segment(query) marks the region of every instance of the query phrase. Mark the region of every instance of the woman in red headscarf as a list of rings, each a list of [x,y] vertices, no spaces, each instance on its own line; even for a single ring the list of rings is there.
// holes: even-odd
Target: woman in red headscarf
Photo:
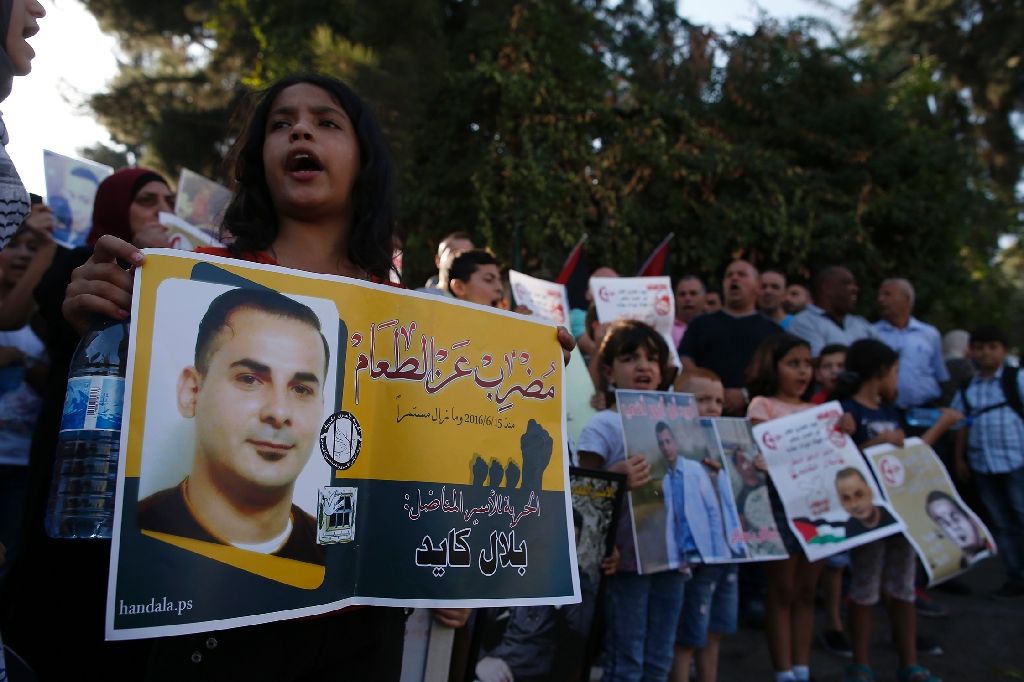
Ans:
[[[70,362],[80,337],[64,319],[61,308],[72,271],[88,259],[98,238],[109,233],[140,247],[168,247],[167,231],[158,222],[159,211],[173,212],[173,195],[165,179],[154,171],[140,168],[121,169],[104,180],[97,189],[88,246],[70,250],[59,247],[50,268],[34,291],[46,329],[47,349],[51,362],[42,408],[35,428],[29,462],[29,483],[21,555],[10,571],[0,595],[0,621],[5,643],[31,665],[39,679],[62,679],[68,666],[80,661],[111,663],[99,669],[78,671],[80,675],[105,677],[107,671],[117,669],[143,669],[149,651],[148,643],[116,643],[103,641],[104,589],[82,589],[81,585],[106,585],[110,546],[109,541],[80,542],[49,539],[43,525]],[[54,570],[74,572],[74,581],[51,581]],[[58,619],[38,619],[39,613],[61,613]]]

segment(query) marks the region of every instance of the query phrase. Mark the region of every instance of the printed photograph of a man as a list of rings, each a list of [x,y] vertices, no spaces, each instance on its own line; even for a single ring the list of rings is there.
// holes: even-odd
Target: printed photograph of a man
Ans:
[[[961,551],[961,567],[965,568],[976,561],[988,556],[992,548],[991,540],[972,518],[972,514],[947,492],[940,490],[932,490],[926,498],[926,513],[939,529],[943,535]]]
[[[311,308],[282,294],[268,290],[231,289],[215,297],[199,323],[192,361],[178,373],[175,398],[178,415],[194,423],[195,442],[191,452],[179,455],[190,460],[188,471],[178,483],[144,496],[137,507],[140,529],[228,545],[254,552],[323,565],[324,549],[316,543],[317,520],[293,501],[297,480],[312,457],[324,416],[326,387],[331,353],[318,316]]]

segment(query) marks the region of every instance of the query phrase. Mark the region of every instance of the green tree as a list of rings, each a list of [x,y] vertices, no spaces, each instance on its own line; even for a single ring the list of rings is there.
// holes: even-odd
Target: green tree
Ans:
[[[1018,124],[1013,120],[1024,112],[1024,2],[1020,0],[921,0],[917,2],[898,0],[860,0],[854,12],[854,26],[860,37],[896,70],[911,69],[916,64],[927,64],[936,78],[946,86],[934,99],[942,116],[955,121],[958,131],[975,139],[996,185],[1008,199],[1015,197],[1024,162]]]

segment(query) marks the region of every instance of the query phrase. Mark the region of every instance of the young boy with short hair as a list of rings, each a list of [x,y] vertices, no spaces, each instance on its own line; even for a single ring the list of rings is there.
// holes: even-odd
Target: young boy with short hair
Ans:
[[[683,606],[677,633],[671,678],[673,682],[688,682],[691,662],[696,652],[697,682],[714,682],[717,678],[720,639],[723,634],[734,634],[737,629],[738,596],[738,573],[736,564],[697,564],[692,566],[692,578],[685,583]],[[673,384],[677,392],[694,394],[700,417],[721,417],[724,403],[724,387],[718,375],[706,369],[697,368],[683,372]],[[718,479],[720,463],[705,459],[704,463],[719,495],[724,493]]]
[[[958,434],[955,457],[956,475],[962,480],[972,478],[992,522],[992,528],[1007,574],[1006,583],[994,594],[1007,597],[1024,595],[1024,419],[1021,414],[1021,397],[1024,393],[1024,374],[1005,363],[1008,351],[1006,334],[996,326],[983,326],[973,331],[970,338],[971,356],[979,371],[954,397],[952,406],[972,419],[970,428]]]

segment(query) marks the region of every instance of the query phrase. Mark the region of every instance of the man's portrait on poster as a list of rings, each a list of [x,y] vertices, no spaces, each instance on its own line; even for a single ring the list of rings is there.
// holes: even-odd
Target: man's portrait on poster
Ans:
[[[331,482],[331,466],[319,456],[321,427],[335,409],[338,317],[336,306],[330,300],[288,296],[263,288],[242,288],[185,280],[167,280],[157,293],[139,489],[138,520],[140,529],[231,546],[261,554],[323,565],[325,549],[316,543],[318,488]]]

